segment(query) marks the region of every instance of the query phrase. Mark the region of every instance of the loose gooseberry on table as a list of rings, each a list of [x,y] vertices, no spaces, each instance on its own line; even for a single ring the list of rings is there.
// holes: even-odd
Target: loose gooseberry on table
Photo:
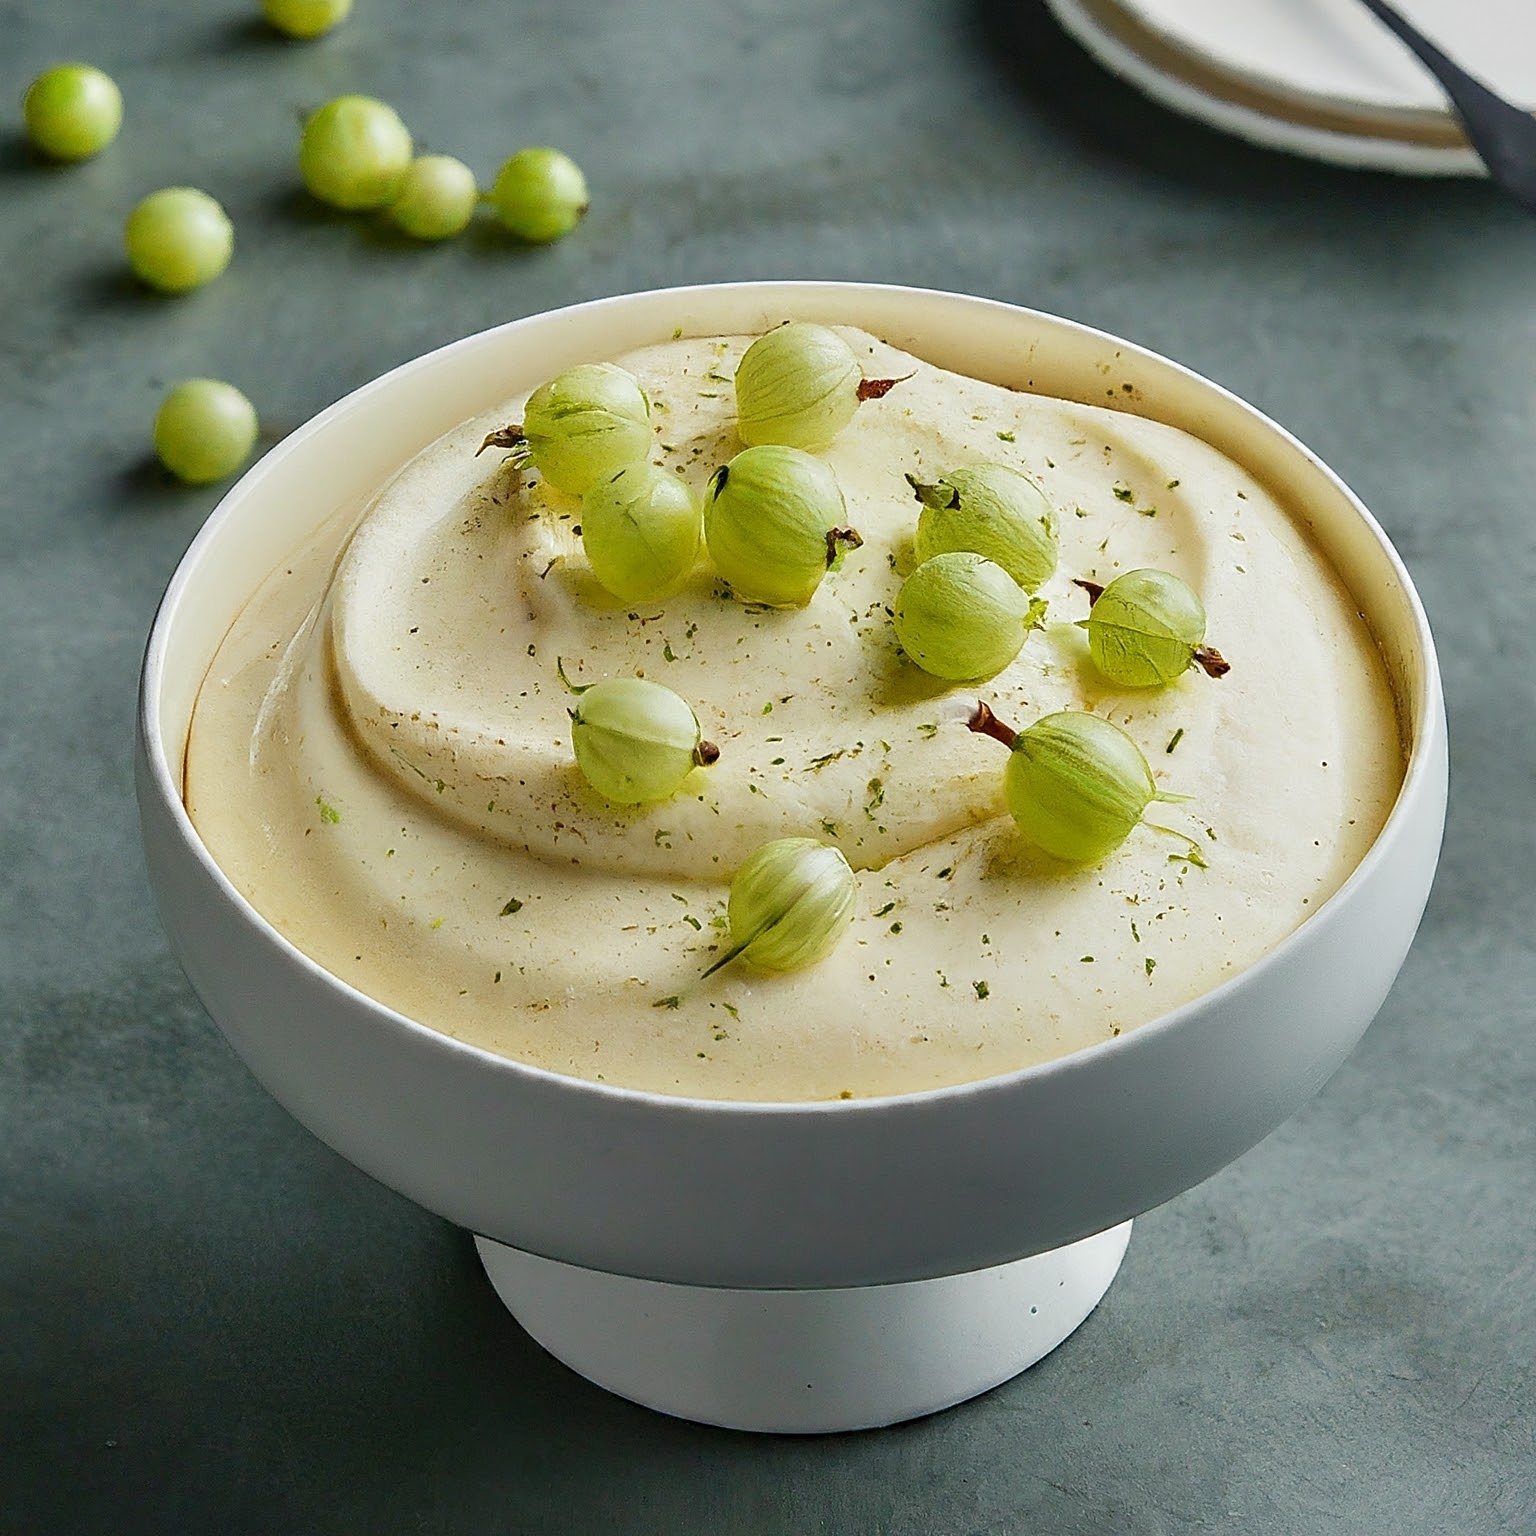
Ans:
[[[649,400],[635,377],[615,363],[579,364],[537,388],[525,404],[523,421],[489,434],[477,452],[493,447],[509,448],[517,461],[530,463],[554,488],[580,497],[598,480],[647,457],[652,447]]]
[[[923,562],[905,579],[894,603],[893,626],[903,652],[929,674],[950,681],[975,681],[995,676],[1015,658],[1031,630],[1042,624],[1046,604],[1032,599],[1000,565],[975,552],[956,551],[939,554]]]
[[[228,266],[234,250],[234,228],[221,204],[210,195],[192,187],[168,187],[147,195],[134,207],[124,224],[124,249],[131,268],[140,279],[163,293],[178,294],[200,287],[223,273]]]
[[[505,162],[495,180],[487,199],[502,225],[522,239],[536,243],[549,242],[569,234],[584,217],[591,201],[585,175],[571,158],[556,148],[536,146],[520,150]]]
[[[354,0],[262,0],[262,10],[267,21],[275,28],[290,37],[302,40],[312,39],[330,31],[349,16]]]
[[[603,797],[618,804],[631,805],[668,799],[677,792],[694,768],[708,766],[718,759],[720,749],[704,739],[696,714],[686,700],[669,688],[639,677],[610,678],[575,689],[578,701],[570,711],[572,746],[580,769],[590,786]]]
[[[29,139],[39,150],[57,160],[74,161],[90,158],[109,145],[119,133],[123,115],[122,95],[114,80],[100,69],[87,64],[64,64],[48,69],[34,79],[25,92],[22,105],[24,126]]]
[[[153,443],[157,455],[168,470],[187,483],[200,484],[227,478],[246,462],[255,444],[259,428],[256,411],[245,395],[227,382],[196,377],[182,382],[170,390],[159,408],[153,425]]]
[[[420,240],[442,240],[458,235],[467,227],[473,217],[480,196],[474,173],[462,160],[444,154],[430,154],[416,157],[406,169],[398,190],[387,208],[388,217],[403,231]]]
[[[412,136],[396,112],[380,100],[351,93],[331,100],[311,114],[304,126],[299,149],[299,165],[304,182],[313,195],[330,205],[352,211],[384,207],[397,196],[413,158]]]
[[[831,468],[821,459],[788,445],[766,444],[745,449],[715,471],[707,486],[704,515],[705,543],[718,570],[739,598],[772,606],[802,606],[810,601],[829,569],[835,568],[846,551],[863,543],[857,531],[843,524],[847,514],[843,493]]]

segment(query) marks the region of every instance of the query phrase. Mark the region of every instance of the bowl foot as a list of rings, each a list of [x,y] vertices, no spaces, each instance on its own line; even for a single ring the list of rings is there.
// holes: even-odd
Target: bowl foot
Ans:
[[[782,1433],[817,1433],[872,1428],[926,1415],[985,1392],[1037,1362],[1070,1335],[1100,1301],[1119,1268],[1131,1231],[1127,1223],[1067,1246],[989,1269],[909,1283],[819,1290],[746,1290],[661,1283],[570,1266],[477,1237],[477,1252],[498,1295],[534,1340],[575,1371],[620,1396],[676,1417],[733,1429]]]

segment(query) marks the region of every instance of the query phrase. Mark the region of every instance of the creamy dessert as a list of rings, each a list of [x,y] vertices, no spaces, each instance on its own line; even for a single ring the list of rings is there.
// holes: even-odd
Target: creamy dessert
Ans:
[[[620,603],[595,582],[582,547],[580,501],[479,447],[521,413],[526,394],[495,404],[408,463],[361,514],[341,511],[254,593],[215,659],[195,711],[184,773],[188,811],[219,866],[273,926],[325,968],[391,1008],[455,1037],[545,1069],[614,1085],[714,1099],[798,1101],[912,1092],[1003,1073],[1105,1041],[1204,993],[1266,954],[1338,888],[1379,833],[1401,784],[1404,754],[1393,700],[1373,637],[1298,520],[1240,467],[1187,433],[1133,415],[1004,389],[942,370],[846,330],[869,379],[900,380],[823,449],[861,538],[802,608],[740,602],[703,553],[680,591],[655,605]],[[1039,481],[1056,509],[1061,561],[1041,590],[1048,617],[1004,671],[980,685],[941,682],[903,656],[890,620],[920,512],[911,485],[981,462],[1012,465]],[[1004,807],[1004,749],[966,729],[979,699],[1018,728],[1058,710],[1089,710],[1125,728],[1177,803],[1157,803],[1117,852],[1091,865],[1064,864],[1027,842]],[[732,873],[766,840],[810,836],[838,846],[858,876],[854,923],[827,959],[781,975],[736,962],[704,975],[728,949],[725,910]],[[620,807],[595,794],[574,763],[569,712],[586,683],[635,675],[665,684],[689,701],[720,757],[663,802]],[[1193,669],[1165,688],[1114,688],[1093,667],[1082,628],[1089,584],[1149,566],[1179,575],[1200,595],[1230,673],[1215,679]],[[672,340],[619,359],[651,397],[655,460],[698,488],[739,450],[732,379],[750,337]]]

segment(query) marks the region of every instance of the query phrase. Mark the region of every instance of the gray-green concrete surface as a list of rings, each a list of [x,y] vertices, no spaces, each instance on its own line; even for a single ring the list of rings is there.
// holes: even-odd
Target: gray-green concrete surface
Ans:
[[[1531,883],[1536,867],[1536,225],[1486,184],[1346,172],[1246,147],[1154,108],[1086,62],[1033,1],[611,0],[564,6],[362,0],[341,30],[311,45],[280,42],[258,21],[256,0],[8,0],[0,5],[0,97],[9,103],[49,63],[88,58],[116,76],[128,103],[122,138],[95,161],[58,169],[27,152],[14,107],[0,130],[0,1251],[0,1531],[12,1536],[100,1533],[891,1533],[895,1536],[1115,1533],[1509,1533],[1536,1532],[1536,964]],[[271,439],[399,361],[490,324],[596,295],[685,282],[770,276],[873,279],[965,290],[1067,314],[1171,354],[1262,406],[1334,465],[1374,509],[1411,567],[1439,638],[1452,728],[1452,802],[1440,878],[1398,986],[1353,1058],[1297,1117],[1221,1175],[1139,1220],[1120,1279],[1077,1336],[1033,1371],[960,1409],[889,1431],[820,1439],[768,1440],[675,1423],[606,1395],[548,1359],[501,1311],[463,1235],[350,1169],[269,1102],[202,1013],[161,938],[139,850],[130,771],[136,667],[158,595],[219,492],[174,485],[148,457],[149,426],[163,388],[187,374],[226,376],[252,395]],[[298,185],[293,151],[301,112],[344,90],[385,97],[429,147],[461,155],[483,179],[523,143],[562,145],[590,174],[591,216],[562,244],[526,249],[486,228],[427,249],[312,204]],[[167,184],[197,184],[223,200],[239,232],[233,267],[205,291],[165,300],[125,274],[120,225],[139,196]]]

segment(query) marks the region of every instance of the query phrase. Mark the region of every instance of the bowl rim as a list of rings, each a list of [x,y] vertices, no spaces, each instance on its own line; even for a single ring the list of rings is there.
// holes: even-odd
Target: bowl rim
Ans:
[[[404,361],[341,397],[281,440],[225,491],[178,561],[152,618],[141,665],[136,719],[141,763],[183,846],[242,918],[312,980],[426,1048],[527,1085],[675,1116],[707,1117],[863,1116],[922,1111],[935,1104],[1005,1094],[1150,1050],[1188,1018],[1216,1007],[1287,962],[1323,919],[1352,898],[1401,837],[1419,799],[1432,785],[1443,746],[1443,693],[1434,641],[1421,599],[1398,551],[1374,516],[1340,476],[1283,426],[1226,387],[1153,349],[1065,316],[983,296],[906,284],[818,279],[751,279],[637,290],[593,298],[527,315],[470,333]],[[747,292],[792,307],[797,297],[838,292],[904,300],[934,300],[993,311],[1002,319],[1043,321],[1165,369],[1232,406],[1323,475],[1366,529],[1395,575],[1411,620],[1419,673],[1399,690],[1399,713],[1412,736],[1397,795],[1379,834],[1343,883],[1287,936],[1257,960],[1194,998],[1123,1033],[1051,1059],[995,1075],[932,1088],[843,1099],[770,1100],[670,1094],[562,1074],[458,1039],[404,1014],[330,972],[277,930],[229,879],[193,826],[182,795],[182,775],[166,754],[161,709],[169,630],[206,554],[279,462],[411,374],[434,367],[455,351],[480,347],[521,327],[633,304],[693,300]]]

